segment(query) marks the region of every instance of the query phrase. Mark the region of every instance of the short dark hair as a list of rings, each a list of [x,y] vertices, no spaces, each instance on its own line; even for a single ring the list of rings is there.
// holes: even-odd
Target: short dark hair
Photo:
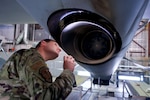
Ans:
[[[41,47],[40,46],[42,41],[48,42],[52,41],[56,41],[52,39],[44,39],[42,40],[37,44],[35,48]]]

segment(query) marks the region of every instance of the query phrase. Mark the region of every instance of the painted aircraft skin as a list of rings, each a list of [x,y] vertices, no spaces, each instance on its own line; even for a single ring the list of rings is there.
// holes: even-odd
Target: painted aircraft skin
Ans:
[[[83,59],[86,58],[88,62],[82,61],[82,59],[76,57],[76,55],[71,55],[76,58],[77,62],[88,71],[90,72],[92,77],[96,79],[100,78],[102,80],[109,80],[111,76],[115,71],[118,67],[119,64],[121,60],[124,56],[128,48],[128,47],[132,40],[142,18],[145,11],[145,9],[147,14],[148,5],[149,6],[150,5],[149,0],[43,0],[45,1],[39,0],[1,0],[0,7],[0,23],[3,24],[12,23],[10,24],[25,23],[37,23],[41,25],[47,32],[51,34],[53,32],[49,32],[51,31],[50,26],[47,25],[49,16],[55,12],[62,9],[82,9],[96,14],[103,17],[112,24],[119,36],[120,40],[120,45],[121,46],[117,47],[118,42],[114,43],[114,49],[118,48],[118,51],[114,52],[110,55],[105,55],[110,57],[106,60],[104,60],[99,62],[95,62],[95,60],[93,57],[92,59],[85,56],[84,53],[80,53],[80,50],[76,52],[79,52],[79,57],[81,54]],[[63,48],[66,51],[70,49],[72,49],[72,47],[68,48],[70,47],[65,48],[67,44],[63,44],[59,43]],[[60,36],[65,36],[61,34],[63,34],[64,30],[60,30],[63,32],[59,32]],[[63,41],[57,39],[56,41],[61,42]],[[76,41],[70,40],[73,44]],[[68,54],[72,54],[72,51],[69,51]],[[94,25],[95,25],[95,23],[93,24],[89,23],[87,24]],[[86,21],[85,24],[86,25],[88,21]],[[55,37],[55,34],[53,34],[53,37]],[[146,18],[148,17],[144,15]],[[60,19],[62,18],[61,16]],[[54,30],[56,29],[51,29]],[[69,34],[71,33],[66,33]],[[93,41],[96,42],[98,41]],[[92,63],[87,63],[90,62]]]

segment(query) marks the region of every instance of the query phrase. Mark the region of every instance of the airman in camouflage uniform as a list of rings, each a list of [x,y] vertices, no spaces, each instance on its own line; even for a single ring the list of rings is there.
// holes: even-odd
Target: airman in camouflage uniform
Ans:
[[[64,56],[64,70],[59,77],[58,76],[54,82],[52,82],[52,77],[46,64],[45,61],[53,59],[54,59],[59,56],[58,55],[61,50],[57,43],[55,41],[48,39],[44,39],[46,40],[43,40],[38,44],[36,48],[26,49],[22,49],[14,53],[3,66],[3,67],[0,73],[0,88],[4,89],[3,90],[2,96],[9,95],[11,100],[63,100],[68,96],[72,89],[73,85],[75,82],[75,78],[72,72],[73,72],[75,64],[73,59],[72,56]]]

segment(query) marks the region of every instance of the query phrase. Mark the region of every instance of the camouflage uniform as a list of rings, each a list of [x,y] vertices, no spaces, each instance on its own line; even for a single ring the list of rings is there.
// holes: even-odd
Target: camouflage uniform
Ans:
[[[37,51],[36,49],[32,48],[30,49],[23,49],[16,52],[12,55],[4,65],[0,73],[0,87],[2,87],[4,92],[3,93],[2,95],[9,95],[11,99],[16,100],[16,99],[19,100],[64,100],[68,95],[71,91],[74,83],[75,82],[75,78],[73,74],[70,70],[64,70],[59,77],[58,76],[54,82],[52,82],[52,77],[46,64],[44,60],[41,56]]]

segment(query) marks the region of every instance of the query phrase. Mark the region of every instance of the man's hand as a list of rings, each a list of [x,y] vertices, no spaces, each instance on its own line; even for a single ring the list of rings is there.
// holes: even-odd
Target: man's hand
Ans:
[[[73,57],[71,56],[64,56],[64,62],[63,67],[64,69],[68,69],[72,71],[73,73],[75,65],[75,61]]]

